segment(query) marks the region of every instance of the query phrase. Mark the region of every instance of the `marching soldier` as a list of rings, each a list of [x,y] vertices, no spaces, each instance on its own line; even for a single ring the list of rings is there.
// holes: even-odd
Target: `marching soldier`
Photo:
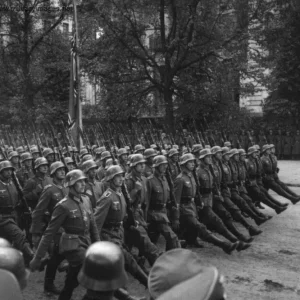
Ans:
[[[49,165],[49,168],[53,162],[54,164],[55,160],[55,155],[54,151],[50,148],[45,148],[43,151],[43,158],[44,156],[47,160]]]
[[[23,188],[28,179],[34,177],[34,173],[32,167],[33,158],[29,152],[26,152],[21,155],[21,161],[22,167],[18,170],[16,174],[20,183]]]
[[[16,186],[12,181],[12,173],[15,171],[10,161],[2,161],[0,164],[0,225],[0,229],[1,237],[5,238],[11,243],[19,250],[23,252],[25,261],[29,262],[33,256],[33,252],[27,239],[24,233],[17,224],[17,214],[15,209],[19,203],[19,197]]]
[[[182,171],[181,172],[176,179],[174,185],[176,203],[180,205],[180,223],[182,228],[184,228],[187,242],[191,243],[198,247],[203,247],[198,241],[198,237],[219,247],[224,251],[229,254],[238,247],[238,243],[232,243],[218,238],[210,232],[207,229],[205,225],[199,222],[198,209],[200,209],[196,206],[202,203],[195,203],[196,191],[197,188],[195,180],[192,173],[195,167],[195,159],[193,154],[185,154],[180,158],[180,163]]]
[[[118,148],[117,155],[119,162],[119,164],[123,170],[125,174],[129,172],[129,168],[127,163],[128,161],[128,151],[124,148],[120,148],[119,150]]]
[[[101,157],[102,152],[106,151],[105,147],[100,147],[96,149],[95,150],[95,161],[99,168],[102,164]]]
[[[74,170],[66,174],[66,181],[65,186],[69,188],[68,196],[56,204],[53,211],[51,219],[43,235],[34,257],[30,264],[31,270],[33,271],[39,268],[42,259],[45,255],[52,241],[62,227],[64,231],[60,239],[60,253],[66,258],[69,263],[69,267],[66,278],[64,287],[59,296],[58,300],[67,300],[71,299],[74,290],[78,285],[77,276],[82,266],[86,250],[90,244],[99,240],[99,236],[93,214],[92,208],[88,197],[83,195],[85,187],[85,177],[82,171],[78,170]]]
[[[153,173],[154,172],[153,161],[155,156],[157,156],[157,152],[153,148],[149,148],[144,151],[144,156],[146,160],[145,162],[144,175],[146,178],[150,177]]]
[[[36,207],[37,204],[42,192],[47,185],[52,184],[52,180],[48,175],[48,168],[49,170],[48,162],[45,157],[40,157],[35,160],[34,166],[35,172],[35,173],[34,177],[30,178],[26,183],[23,190],[24,197],[27,199],[28,203],[32,210]]]
[[[139,144],[135,146],[134,149],[134,154],[140,154],[144,155],[145,147],[142,145]]]
[[[30,152],[33,158],[33,162],[34,161],[41,156],[40,155],[37,145],[36,147],[35,145],[30,148]]]
[[[97,178],[100,182],[105,176],[106,170],[105,171],[106,162],[110,157],[111,159],[111,155],[109,151],[103,151],[101,154],[101,158],[100,158],[102,165],[98,168],[97,173]]]
[[[52,183],[44,187],[44,189],[32,215],[32,222],[31,229],[33,244],[37,248],[42,235],[46,228],[56,206],[67,194],[67,189],[63,185],[65,177],[65,165],[59,161],[53,163],[50,167],[50,175],[52,178]],[[54,237],[54,245],[49,250],[51,256],[46,268],[44,284],[44,291],[48,293],[59,294],[60,290],[54,285],[55,276],[58,267],[64,258],[59,252],[59,242],[62,232],[58,231]]]
[[[196,167],[198,167],[200,164],[200,152],[203,148],[201,144],[194,144],[191,151],[195,158]]]
[[[147,282],[148,278],[144,271],[142,270],[125,245],[124,240],[124,233],[123,222],[126,215],[127,215],[126,210],[127,207],[126,202],[121,190],[122,186],[124,183],[124,173],[121,167],[117,165],[113,165],[107,170],[106,179],[110,186],[98,201],[95,212],[95,218],[97,226],[101,239],[115,243],[121,248],[125,258],[125,268],[130,273],[145,286],[147,287]]]
[[[64,160],[66,164],[68,171],[71,171],[77,168],[76,167],[74,160],[70,157],[65,157]]]
[[[181,172],[179,164],[179,153],[177,149],[173,148],[169,150],[168,156],[169,168],[171,176],[172,181],[174,182],[176,178],[179,174]]]
[[[12,163],[12,165],[15,169],[17,172],[20,168],[20,157],[18,152],[17,151],[14,151],[10,152],[8,156],[8,160]]]

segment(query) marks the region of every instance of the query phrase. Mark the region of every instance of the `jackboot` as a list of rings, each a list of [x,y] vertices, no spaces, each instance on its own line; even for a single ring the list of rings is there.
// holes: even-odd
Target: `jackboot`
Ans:
[[[53,279],[45,279],[44,286],[44,292],[48,294],[48,293],[51,294],[59,295],[61,292],[61,290],[57,288],[54,284]]]
[[[225,223],[229,230],[241,241],[246,242],[244,243],[249,243],[253,241],[253,238],[252,237],[248,237],[243,234],[244,233],[239,232],[237,228],[236,227],[233,222],[229,221]]]
[[[286,210],[288,208],[286,207],[277,207],[275,210],[277,214],[279,214]]]
[[[262,233],[262,230],[259,229],[255,227],[249,223],[248,223],[244,218],[240,220],[242,224],[242,226],[243,224],[245,228],[248,229],[250,235],[253,236],[258,235]]]
[[[250,243],[247,243],[240,241],[239,244],[236,249],[239,253],[240,251],[248,249],[251,245]]]
[[[229,254],[236,249],[239,243],[240,242],[230,243],[232,242],[222,240],[215,236],[216,235],[211,234],[207,240],[207,242],[209,242],[216,246],[220,247],[225,253]]]
[[[260,216],[254,211],[250,208],[248,209],[247,209],[246,213],[254,220],[257,225],[260,225],[268,220],[268,218],[265,218]]]
[[[238,238],[230,231],[224,226],[225,224],[221,226],[219,226],[218,230],[216,230],[218,233],[222,235],[229,240],[234,243],[238,241]]]

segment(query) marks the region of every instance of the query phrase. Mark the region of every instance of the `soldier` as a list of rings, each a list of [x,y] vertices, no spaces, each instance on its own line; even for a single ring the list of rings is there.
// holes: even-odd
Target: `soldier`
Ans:
[[[292,195],[282,188],[275,180],[273,174],[273,166],[270,158],[271,150],[270,151],[271,147],[270,145],[264,145],[262,151],[262,156],[261,158],[263,170],[265,174],[264,178],[263,176],[263,181],[267,189],[270,189],[274,191],[281,196],[286,198],[290,200],[293,204],[295,204],[300,201],[300,196],[296,197]]]
[[[109,300],[113,300],[114,297],[120,300],[134,300],[135,298],[131,297],[126,290],[122,288],[128,283],[128,278],[124,268],[124,256],[120,248],[115,244],[108,242],[97,242],[90,246],[87,250],[81,270],[78,276],[78,281],[83,287],[87,289],[86,295],[84,296],[83,300],[100,300],[104,299]],[[98,270],[102,270],[101,274]]]
[[[54,164],[55,160],[55,155],[54,151],[50,148],[45,148],[43,151],[43,158],[44,156],[47,160],[49,165],[49,168],[53,162]]]
[[[40,157],[35,160],[34,166],[35,172],[35,173],[34,177],[30,178],[26,183],[23,190],[24,197],[27,199],[28,203],[32,210],[36,207],[37,204],[43,190],[46,185],[52,184],[52,179],[47,175],[48,173],[49,165],[48,167],[48,162],[45,157]]]
[[[224,142],[224,147],[226,147],[230,150],[232,147],[231,142],[227,141]]]
[[[32,155],[33,159],[33,161],[34,161],[41,156],[40,155],[37,145],[36,147],[35,145],[31,147],[30,151]]]
[[[105,168],[107,159],[111,158],[111,153],[108,151],[103,151],[101,154],[101,158],[100,158],[102,165],[98,168],[97,173],[97,178],[100,182],[105,176],[105,172],[106,172]]]
[[[155,169],[153,174],[148,178],[146,184],[147,194],[146,198],[148,199],[147,208],[148,213],[146,217],[149,224],[148,229],[149,235],[151,238],[152,242],[156,243],[160,235],[163,235],[166,241],[166,250],[181,247],[180,243],[177,236],[171,228],[169,219],[167,215],[167,210],[166,206],[170,199],[170,188],[168,182],[166,178],[166,173],[168,165],[168,161],[166,157],[162,155],[159,155],[154,158],[154,162],[153,166]]]
[[[177,149],[173,148],[169,150],[168,156],[169,170],[170,172],[172,181],[174,182],[176,178],[179,174],[181,172],[179,164],[179,153]]]
[[[84,194],[89,197],[93,210],[95,210],[97,201],[100,199],[104,192],[105,192],[106,188],[105,184],[96,180],[96,172],[98,167],[95,161],[91,160],[87,160],[89,161],[84,162],[82,166],[82,168],[87,178]]]
[[[76,167],[74,160],[70,157],[65,157],[64,161],[65,161],[68,171],[71,171],[77,168]]]
[[[57,204],[67,195],[68,191],[63,185],[65,177],[65,167],[62,162],[58,161],[53,163],[50,168],[50,175],[52,178],[52,183],[44,187],[43,191],[36,207],[32,214],[32,222],[31,229],[33,244],[37,249],[42,234],[46,232],[45,230]],[[61,230],[55,236],[54,241],[53,239],[54,245],[49,249],[50,255],[50,259],[47,265],[45,274],[44,287],[44,291],[47,293],[59,294],[60,291],[54,284],[55,277],[57,269],[60,264],[65,258],[59,253],[59,242],[61,235]]]
[[[82,160],[84,156],[89,155],[90,155],[89,151],[85,148],[87,147],[84,147],[80,150],[79,155],[80,159]]]
[[[144,175],[146,178],[150,177],[153,173],[154,172],[153,161],[155,156],[157,156],[157,154],[156,150],[152,149],[153,148],[149,148],[144,151],[144,156],[146,160],[145,162],[146,162],[144,170]]]
[[[122,186],[124,183],[124,173],[121,167],[116,165],[110,167],[107,171],[106,179],[109,184],[109,188],[107,190],[98,201],[95,212],[95,218],[101,239],[112,242],[120,246],[125,258],[125,269],[129,272],[146,287],[148,278],[144,271],[140,267],[127,248],[124,243],[124,234],[123,221],[127,213],[126,212],[127,205],[121,190]]]
[[[297,129],[296,134],[294,137],[292,149],[292,155],[294,160],[299,160],[300,158],[300,131],[298,130]]]
[[[195,205],[201,205],[201,203],[195,203],[196,192],[197,186],[194,177],[192,173],[195,167],[195,159],[193,154],[185,154],[180,158],[181,172],[176,179],[174,185],[174,189],[176,202],[180,205],[180,221],[181,227],[185,229],[185,234],[187,242],[191,243],[198,247],[203,247],[199,242],[197,238],[199,237],[204,240],[222,248],[225,252],[229,254],[238,247],[238,243],[232,243],[218,238],[210,232],[207,229],[205,225],[199,222],[198,211],[199,208]]]
[[[118,156],[119,163],[125,174],[129,172],[129,168],[127,164],[128,160],[128,153],[126,149],[124,148],[120,148],[119,150],[118,148],[117,154],[117,158]]]
[[[15,171],[10,161],[2,161],[0,164],[0,192],[1,196],[0,207],[0,236],[6,239],[11,243],[19,250],[23,252],[26,263],[33,257],[33,252],[28,242],[24,233],[17,224],[17,214],[15,210],[16,207],[19,203],[19,197],[16,186],[12,181],[12,173]]]
[[[286,205],[279,203],[281,202],[276,201],[276,202],[271,198],[267,197],[267,196],[259,186],[257,182],[257,169],[256,156],[258,155],[258,151],[256,147],[254,146],[253,146],[248,148],[248,158],[245,162],[246,167],[247,171],[247,177],[246,188],[248,193],[253,200],[261,202],[267,205],[275,210],[277,214],[279,214],[285,210],[287,209]]]
[[[17,151],[13,151],[11,152],[10,152],[8,156],[8,160],[12,163],[12,165],[15,169],[17,172],[20,168],[20,157]]]
[[[151,300],[180,300],[185,299],[196,300],[222,300],[226,299],[226,296],[223,284],[224,282],[224,278],[215,267],[204,267],[202,261],[196,253],[186,249],[175,249],[165,253],[160,257],[152,268],[149,275],[149,291]]]
[[[191,151],[194,156],[195,156],[195,160],[196,166],[197,168],[200,164],[200,152],[203,148],[201,144],[194,144],[192,148],[192,151]]]
[[[21,146],[19,147],[17,147],[16,150],[19,154],[20,155],[24,153],[25,151],[23,147]]]
[[[145,149],[145,147],[144,146],[139,144],[140,145],[136,145],[134,148],[134,154],[142,154],[143,156]]]
[[[96,149],[95,150],[95,161],[99,168],[102,164],[101,159],[101,156],[102,152],[106,151],[105,147],[100,147]]]
[[[66,258],[69,263],[69,267],[66,278],[64,287],[59,296],[58,300],[67,300],[71,299],[74,290],[78,285],[77,276],[82,266],[86,250],[90,244],[99,240],[99,236],[93,214],[91,205],[89,199],[83,194],[85,187],[85,177],[82,171],[78,170],[74,170],[67,173],[66,178],[65,186],[69,188],[68,196],[59,202],[54,208],[51,219],[43,235],[34,257],[30,264],[32,272],[40,267],[41,260],[45,255],[53,239],[61,228],[65,229],[60,239],[60,253]]]
[[[21,161],[22,167],[18,170],[16,174],[20,183],[23,188],[28,179],[34,177],[34,173],[32,169],[33,158],[29,152],[26,152],[21,155]]]
[[[292,143],[292,137],[290,136],[290,132],[288,131],[287,130],[286,135],[284,138],[283,153],[283,157],[286,161],[287,160],[291,159]]]
[[[126,245],[132,245],[136,246],[139,250],[139,255],[146,257],[150,264],[152,266],[157,258],[160,254],[160,250],[151,241],[148,235],[147,230],[148,226],[144,216],[146,215],[147,192],[146,183],[146,177],[143,176],[145,167],[145,161],[144,157],[140,154],[134,154],[131,158],[131,173],[126,175],[125,179],[126,185],[132,201],[132,205],[133,209],[134,217],[138,224],[135,228],[129,228],[125,231],[126,241]]]
[[[231,231],[227,230],[235,226],[231,223],[227,229],[227,227],[216,213],[212,210],[213,204],[213,193],[212,193],[214,185],[214,178],[211,172],[210,166],[212,165],[212,154],[210,149],[203,149],[200,153],[200,165],[197,170],[197,175],[199,179],[200,191],[204,205],[204,206],[198,213],[201,220],[207,227],[214,230],[228,239],[232,242],[237,242],[238,240],[234,234],[233,235]],[[250,244],[242,242],[240,242],[237,247],[238,251],[244,250],[250,247]],[[233,232],[238,233],[237,237],[241,235],[235,227]],[[228,218],[226,223],[229,223]]]

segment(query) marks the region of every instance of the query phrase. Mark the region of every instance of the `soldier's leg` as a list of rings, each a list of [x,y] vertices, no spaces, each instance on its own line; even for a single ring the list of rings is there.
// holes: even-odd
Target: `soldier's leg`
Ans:
[[[166,241],[166,251],[177,248],[181,248],[181,245],[178,237],[175,232],[171,229],[170,225],[166,223],[161,223],[159,224],[158,225],[158,229],[160,232],[164,237]]]
[[[298,195],[283,182],[281,180],[277,179],[276,182],[277,184],[281,186],[281,188],[294,197],[300,197],[299,195]]]
[[[160,232],[158,229],[157,223],[153,221],[151,221],[148,227],[148,235],[152,243],[154,243],[156,245],[160,236],[161,233]]]
[[[77,278],[79,272],[81,268],[81,264],[79,265],[75,265],[77,266],[70,265],[66,276],[65,283],[63,289],[60,294],[58,300],[70,300],[72,296],[74,290],[79,284]]]
[[[290,200],[293,204],[295,201],[295,203],[299,201],[300,200],[286,192],[282,187],[275,182],[275,180],[268,180],[267,182],[266,180],[267,187],[274,191],[281,196],[286,198]]]

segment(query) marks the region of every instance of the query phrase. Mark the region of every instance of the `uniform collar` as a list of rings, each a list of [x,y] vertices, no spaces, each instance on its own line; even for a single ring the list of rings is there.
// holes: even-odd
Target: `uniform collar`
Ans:
[[[72,192],[69,192],[69,197],[73,200],[78,203],[82,203],[82,201],[81,196],[76,193],[76,194]]]
[[[154,173],[155,177],[156,177],[162,181],[166,180],[165,179],[165,175],[162,174],[156,170],[155,171]]]
[[[192,177],[192,172],[188,170],[184,167],[182,170],[182,173],[190,177]]]
[[[141,180],[142,174],[138,173],[135,169],[132,169],[131,175],[134,179],[138,179]]]

